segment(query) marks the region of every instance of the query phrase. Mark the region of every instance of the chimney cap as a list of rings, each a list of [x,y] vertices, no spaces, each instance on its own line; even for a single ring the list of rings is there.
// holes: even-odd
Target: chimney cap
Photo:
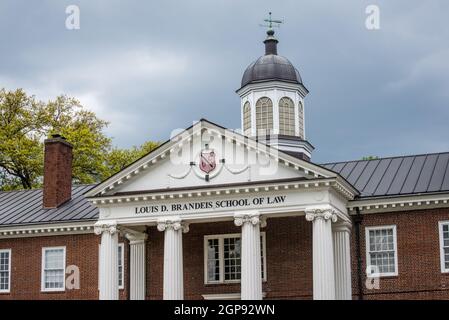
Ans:
[[[70,142],[68,142],[66,138],[60,134],[56,133],[55,134],[51,134],[50,138],[48,138],[43,142],[46,144],[57,143],[61,143],[66,145],[70,147],[74,147],[73,146]]]

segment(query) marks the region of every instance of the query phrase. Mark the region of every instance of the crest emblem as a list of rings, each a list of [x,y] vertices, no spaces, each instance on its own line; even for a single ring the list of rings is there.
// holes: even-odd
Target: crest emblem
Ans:
[[[210,150],[207,149],[207,146],[205,150],[201,151],[199,165],[200,170],[208,174],[213,171],[216,167],[216,156],[214,151]]]

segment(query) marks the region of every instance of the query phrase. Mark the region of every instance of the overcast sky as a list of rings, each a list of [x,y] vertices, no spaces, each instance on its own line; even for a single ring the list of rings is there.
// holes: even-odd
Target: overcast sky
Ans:
[[[289,59],[299,70],[305,85],[310,92],[305,101],[307,138],[316,148],[312,158],[317,163],[358,159],[367,155],[384,156],[449,151],[449,1],[371,0],[320,1],[314,0],[271,1],[214,0],[114,1],[73,1],[52,0],[44,1],[0,0],[1,51],[0,68],[0,86],[9,89],[21,88],[45,101],[63,93],[76,97],[88,108],[110,123],[107,134],[113,137],[115,145],[123,147],[140,144],[146,140],[167,140],[173,129],[186,127],[203,117],[229,128],[238,128],[240,124],[239,98],[236,94],[243,72],[248,65],[262,54],[265,29],[258,26],[271,10],[274,18],[282,18],[286,23],[275,32],[279,40],[278,52]],[[365,9],[370,3],[380,7],[380,30],[367,30]],[[73,4],[80,8],[80,30],[68,30],[65,26],[67,6]]]

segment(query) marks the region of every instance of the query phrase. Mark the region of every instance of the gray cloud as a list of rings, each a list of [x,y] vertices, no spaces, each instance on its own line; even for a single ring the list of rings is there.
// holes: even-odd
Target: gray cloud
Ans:
[[[239,98],[234,92],[239,86],[241,75],[248,64],[263,53],[264,29],[257,26],[269,10],[273,15],[285,19],[285,24],[277,32],[280,54],[285,55],[297,66],[310,93],[306,100],[306,127],[308,139],[316,148],[314,160],[318,162],[357,159],[365,155],[387,156],[391,155],[445,151],[449,149],[448,111],[449,59],[449,28],[447,22],[448,2],[443,0],[430,2],[410,1],[280,1],[275,4],[271,1],[141,1],[41,1],[7,0],[0,3],[0,28],[2,32],[0,71],[0,85],[12,89],[20,86],[42,99],[48,99],[62,93],[71,94],[111,123],[108,132],[119,146],[137,145],[148,139],[166,140],[173,129],[188,126],[195,120],[204,117],[230,128],[237,128],[240,123]],[[369,32],[365,27],[365,6],[376,3],[381,9],[381,30]],[[65,29],[65,7],[71,4],[79,5],[81,12],[81,29],[73,32]]]

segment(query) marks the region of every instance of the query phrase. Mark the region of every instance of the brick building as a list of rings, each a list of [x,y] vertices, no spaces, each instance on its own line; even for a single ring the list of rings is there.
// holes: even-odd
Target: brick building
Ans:
[[[432,154],[320,164],[312,162],[313,146],[305,139],[304,100],[308,92],[296,68],[285,58],[277,54],[277,40],[269,29],[265,42],[265,54],[246,68],[238,94],[241,98],[242,133],[227,129],[206,120],[199,121],[113,176],[96,185],[71,186],[72,146],[63,137],[53,136],[45,142],[44,189],[0,193],[0,299],[306,299],[449,299],[449,153]]]

